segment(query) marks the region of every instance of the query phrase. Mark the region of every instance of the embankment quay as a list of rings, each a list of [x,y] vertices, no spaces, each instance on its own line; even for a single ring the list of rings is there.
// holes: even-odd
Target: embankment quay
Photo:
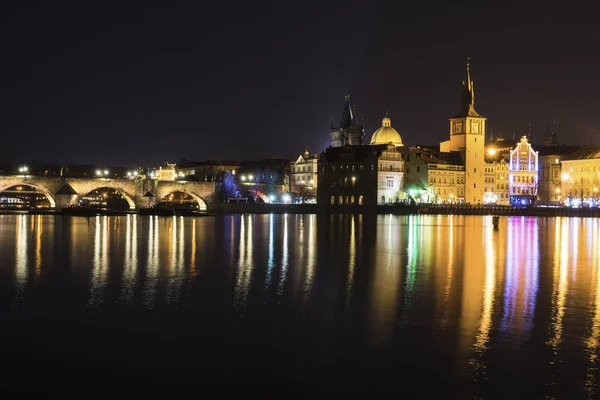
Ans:
[[[363,209],[359,207],[322,210],[317,204],[281,204],[243,203],[239,204],[231,203],[219,203],[209,209],[207,213],[187,213],[179,214],[175,211],[175,215],[192,216],[199,216],[215,214],[383,214],[406,215],[484,215],[552,217],[562,216],[567,217],[600,217],[600,208],[539,207],[527,207],[521,208],[506,206],[435,205],[418,205],[414,206],[402,205],[379,205],[374,209]],[[63,210],[45,209],[39,210],[0,210],[0,214],[48,214],[61,215]],[[140,210],[117,211],[97,210],[98,215],[116,215],[137,214]]]

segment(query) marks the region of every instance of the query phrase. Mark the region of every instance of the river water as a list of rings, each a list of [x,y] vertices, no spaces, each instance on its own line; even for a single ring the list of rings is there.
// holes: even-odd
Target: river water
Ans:
[[[600,339],[600,219],[503,217],[496,232],[487,216],[409,216],[221,215],[214,217],[79,217],[4,215],[0,217],[0,337],[3,372],[0,385],[3,391],[54,394],[72,392],[105,393],[113,397],[141,394],[247,394],[259,392],[267,399],[289,394],[317,394],[319,398],[342,394],[387,394],[447,398],[600,398],[598,362]]]

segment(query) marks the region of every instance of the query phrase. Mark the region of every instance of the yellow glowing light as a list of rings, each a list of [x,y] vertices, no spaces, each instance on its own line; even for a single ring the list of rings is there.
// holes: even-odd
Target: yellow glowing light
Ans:
[[[561,176],[563,180],[567,180],[569,178],[569,174],[567,173],[562,173]]]
[[[560,191],[560,188],[556,188],[555,191],[556,193],[560,193],[561,189]]]
[[[497,151],[495,148],[489,148],[488,150],[488,154],[491,156],[495,155]]]

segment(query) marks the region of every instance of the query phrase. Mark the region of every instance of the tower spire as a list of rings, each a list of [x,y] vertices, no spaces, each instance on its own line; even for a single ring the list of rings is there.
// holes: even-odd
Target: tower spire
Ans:
[[[466,76],[462,83],[461,108],[460,114],[455,117],[482,117],[475,111],[474,104],[474,83],[471,78],[470,71],[470,57],[468,57],[466,64]]]

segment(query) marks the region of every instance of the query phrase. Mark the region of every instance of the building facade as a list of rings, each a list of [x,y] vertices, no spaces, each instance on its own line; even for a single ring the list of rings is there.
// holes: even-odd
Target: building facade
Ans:
[[[318,178],[317,201],[319,207],[330,211],[356,209],[370,209],[374,211],[377,204],[378,170],[377,172],[378,158],[383,150],[383,146],[344,146],[342,147],[329,147],[321,154],[318,163]]]
[[[370,143],[371,146],[384,146],[378,158],[377,168],[378,174],[377,199],[380,204],[396,203],[406,198],[406,195],[403,190],[404,184],[404,160],[402,154],[403,143],[400,134],[391,125],[391,120],[387,112],[386,115],[382,120],[382,126],[373,133]]]
[[[514,206],[520,206],[534,204],[537,198],[538,180],[538,153],[533,149],[526,136],[523,136],[515,148],[510,152],[509,159],[509,182],[510,204]]]
[[[318,179],[317,175],[318,171],[318,155],[309,153],[308,148],[306,148],[305,152],[296,159],[297,160],[290,165],[290,190],[295,193],[302,193],[314,191],[314,195],[316,195],[316,191],[318,184]]]
[[[564,204],[568,206],[576,207],[587,206],[585,207],[599,206],[600,176],[600,147],[590,147],[581,149],[570,155],[560,160],[562,168],[561,178],[562,182],[561,193]]]

